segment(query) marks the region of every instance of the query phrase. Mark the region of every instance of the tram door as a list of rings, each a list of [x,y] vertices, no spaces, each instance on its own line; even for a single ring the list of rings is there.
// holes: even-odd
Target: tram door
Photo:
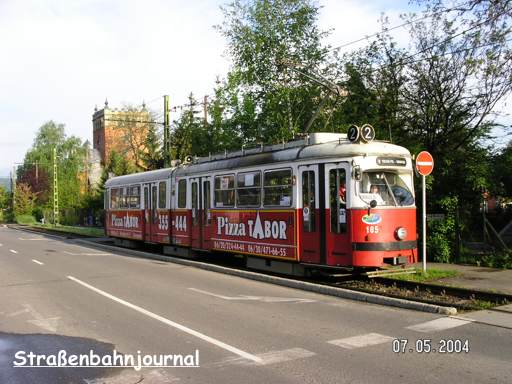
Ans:
[[[325,252],[325,242],[322,238],[322,233],[325,232],[323,223],[324,221],[321,216],[325,216],[323,203],[318,197],[324,195],[320,191],[319,174],[319,170],[323,170],[323,164],[319,165],[300,166],[298,170],[299,178],[300,194],[299,199],[301,203],[298,214],[299,214],[300,241],[299,248],[301,262],[318,264],[322,263],[322,256]]]
[[[350,206],[350,196],[351,180],[348,163],[339,163],[335,164],[325,164],[325,177],[322,178],[325,184],[325,233],[326,265],[351,265],[351,256],[350,229],[348,223],[350,223],[350,210],[346,209]]]
[[[192,218],[191,233],[191,248],[202,248],[202,238],[203,232],[201,205],[202,198],[201,183],[201,178],[192,178],[191,181],[191,214]]]
[[[144,232],[144,241],[151,241],[152,214],[151,207],[151,184],[147,183],[149,184],[144,184],[143,190],[144,196],[144,227],[145,225]]]
[[[202,216],[202,242],[203,240],[202,248],[207,249],[211,249],[211,236],[212,228],[211,205],[212,200],[211,185],[211,177],[207,177],[202,179]]]

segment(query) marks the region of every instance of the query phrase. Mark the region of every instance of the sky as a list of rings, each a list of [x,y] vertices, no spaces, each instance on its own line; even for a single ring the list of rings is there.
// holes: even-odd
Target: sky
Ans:
[[[95,106],[102,109],[107,98],[110,108],[121,107],[125,104],[138,105],[145,101],[148,107],[158,112],[162,110],[164,93],[170,95],[171,106],[183,104],[191,91],[198,98],[211,93],[217,76],[223,77],[229,69],[225,39],[212,27],[222,23],[223,15],[220,6],[227,0],[23,0],[0,0],[0,170],[0,176],[8,175],[14,164],[22,161],[39,127],[49,120],[65,124],[67,135],[75,135],[92,142],[92,116]],[[319,25],[321,29],[333,29],[326,42],[335,47],[379,31],[378,21],[383,12],[389,17],[390,25],[400,25],[399,13],[413,11],[408,1],[398,0],[365,1],[351,0],[317,0],[321,7]],[[398,42],[407,43],[407,32],[402,28],[392,32]],[[349,48],[358,48],[357,43]]]

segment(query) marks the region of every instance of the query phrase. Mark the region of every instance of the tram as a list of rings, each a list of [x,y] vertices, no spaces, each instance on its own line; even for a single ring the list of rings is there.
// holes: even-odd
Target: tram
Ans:
[[[417,261],[416,212],[413,183],[413,166],[410,152],[405,148],[387,142],[373,140],[371,133],[365,138],[360,129],[353,126],[347,134],[313,133],[303,139],[281,144],[199,158],[189,158],[184,163],[174,162],[170,168],[110,178],[105,184],[106,235],[116,239],[117,244],[131,247],[143,243],[161,244],[165,254],[190,257],[206,252],[219,254],[232,253],[244,256],[249,268],[298,275],[330,268],[377,268],[409,264]]]

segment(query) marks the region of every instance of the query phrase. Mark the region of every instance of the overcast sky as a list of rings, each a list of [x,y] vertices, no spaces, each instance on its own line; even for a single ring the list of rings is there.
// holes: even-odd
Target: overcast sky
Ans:
[[[84,139],[92,139],[92,115],[95,105],[102,109],[106,97],[110,107],[121,107],[124,103],[140,104],[144,99],[150,108],[161,111],[162,95],[170,94],[171,106],[184,103],[188,94],[192,91],[198,98],[211,93],[217,75],[224,76],[230,65],[225,55],[225,41],[212,26],[222,22],[221,0],[47,0],[0,0],[0,176],[8,175],[14,163],[23,161],[24,153],[31,147],[36,130],[49,119],[65,124],[67,135],[76,135]],[[391,25],[400,24],[398,14],[411,10],[407,1],[399,0],[366,1],[348,0],[320,0],[321,9],[320,28],[333,30],[328,42],[336,46],[378,31],[378,20],[383,11],[389,16]],[[405,30],[401,29],[392,32],[401,41],[406,42]]]

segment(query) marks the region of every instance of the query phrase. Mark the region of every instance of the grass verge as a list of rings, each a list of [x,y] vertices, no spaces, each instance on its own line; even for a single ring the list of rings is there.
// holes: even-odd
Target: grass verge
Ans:
[[[431,282],[446,278],[456,277],[456,276],[460,275],[460,272],[453,270],[428,269],[425,273],[420,268],[416,268],[416,274],[391,275],[385,277],[392,279],[409,281],[418,282]]]
[[[37,224],[33,227],[48,229],[61,232],[77,234],[86,236],[97,237],[104,237],[104,230],[101,228],[87,227],[67,226],[63,225],[59,225],[55,226],[51,224]]]

